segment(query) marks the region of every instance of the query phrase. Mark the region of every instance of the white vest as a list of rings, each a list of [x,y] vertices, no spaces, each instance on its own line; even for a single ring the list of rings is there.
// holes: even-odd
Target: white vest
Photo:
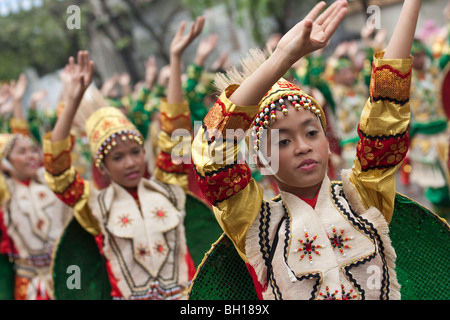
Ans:
[[[110,265],[118,286],[125,299],[178,299],[186,297],[184,292],[188,285],[188,270],[185,258],[187,252],[184,226],[185,204],[185,194],[181,187],[161,183],[155,179],[142,179],[138,187],[141,211],[132,196],[122,187],[114,183],[90,199],[90,205],[93,215],[99,220],[104,238],[103,252]]]
[[[263,285],[267,283],[267,288],[263,293],[263,299],[293,299],[297,300],[314,299],[400,299],[400,292],[395,271],[395,253],[388,235],[388,226],[381,212],[373,207],[365,210],[354,187],[345,178],[343,183],[332,183],[326,177],[320,189],[315,209],[293,194],[283,192],[275,201],[263,202],[260,212],[250,229],[246,241],[246,253],[250,263],[255,270],[259,281]],[[277,246],[272,251],[275,241]]]

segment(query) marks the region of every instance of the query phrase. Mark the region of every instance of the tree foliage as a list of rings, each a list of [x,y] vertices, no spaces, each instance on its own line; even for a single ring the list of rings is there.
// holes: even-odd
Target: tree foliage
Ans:
[[[71,1],[44,1],[43,6],[36,8],[27,11],[23,10],[17,13],[12,13],[7,16],[0,18],[0,79],[5,80],[16,79],[21,72],[27,67],[32,67],[41,75],[51,72],[64,66],[67,61],[67,57],[75,52],[79,49],[85,47],[86,42],[86,38],[83,33],[68,29],[66,25],[66,20],[68,16],[66,10]]]

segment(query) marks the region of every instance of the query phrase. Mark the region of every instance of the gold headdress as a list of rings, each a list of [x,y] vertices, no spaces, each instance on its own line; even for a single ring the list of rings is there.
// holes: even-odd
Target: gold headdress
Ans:
[[[35,141],[30,137],[21,133],[1,133],[0,136],[0,158],[7,158],[14,144],[17,139],[24,139],[29,141],[35,145]]]
[[[3,158],[7,156],[9,152],[11,147],[11,143],[14,137],[14,134],[6,133],[1,133],[0,136],[0,158]]]
[[[109,106],[96,88],[91,86],[86,92],[80,105],[75,122],[79,124],[84,121],[85,125],[85,131],[89,141],[90,148],[94,161],[95,166],[99,167],[104,157],[116,144],[118,139],[127,140],[127,139],[136,141],[138,144],[143,145],[143,139],[141,134],[126,116],[118,108]]]
[[[278,105],[285,116],[289,113],[285,102],[288,101],[298,110],[301,108],[312,111],[318,117],[324,130],[326,130],[326,120],[325,113],[315,99],[303,91],[296,85],[282,78],[276,82],[259,103],[259,112],[254,119],[252,129],[252,134],[255,139],[255,150],[259,150],[259,140],[262,130],[266,129],[272,121],[276,121],[276,112]],[[270,53],[269,51],[262,51],[258,49],[252,49],[249,53],[241,62],[242,71],[240,71],[235,67],[231,68],[226,74],[219,74],[216,76],[215,85],[218,90],[222,91],[232,84],[242,84],[246,78],[252,74],[267,58]]]

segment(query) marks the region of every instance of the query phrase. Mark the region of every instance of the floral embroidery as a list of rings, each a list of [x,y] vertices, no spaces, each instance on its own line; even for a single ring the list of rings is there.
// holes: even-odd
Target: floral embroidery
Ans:
[[[167,248],[163,243],[159,242],[157,242],[156,244],[155,242],[154,249],[155,253],[159,254],[157,255],[162,255],[166,253],[167,252]]]
[[[315,245],[313,244],[317,237],[317,235],[313,236],[312,240],[309,239],[309,236],[307,231],[305,228],[305,233],[306,241],[299,238],[298,240],[302,246],[295,251],[299,252],[303,252],[300,257],[300,261],[301,260],[307,255],[308,255],[310,263],[312,263],[312,253],[315,253],[316,255],[320,255],[320,253],[317,249],[323,248],[326,246],[320,245]]]
[[[142,244],[140,244],[136,250],[136,256],[140,259],[145,259],[145,257],[150,255],[150,253],[147,247]]]
[[[344,285],[341,285],[342,291],[342,300],[348,300],[352,299],[357,298],[357,295],[356,294],[352,295],[353,291],[351,288],[348,293],[345,290]]]
[[[79,200],[82,195],[84,191],[84,182],[78,172],[77,171],[74,181],[70,184],[66,190],[61,193],[56,193],[55,191],[56,196],[69,206],[74,206],[78,200]]]
[[[344,229],[340,229],[342,230],[337,235],[336,228],[332,225],[333,237],[329,237],[329,239],[333,248],[338,248],[340,253],[344,256],[345,256],[343,249],[344,248],[348,249],[351,248],[350,245],[347,245],[342,242],[344,242],[355,239],[353,238],[355,237],[343,238]]]
[[[162,209],[164,208],[155,208],[155,210],[153,210],[154,217],[158,220],[165,220],[166,216],[167,218],[167,213]]]
[[[118,223],[120,223],[121,227],[124,227],[129,225],[130,223],[131,225],[132,220],[133,219],[129,218],[129,214],[124,214],[118,217],[119,219]]]
[[[160,169],[165,172],[172,173],[187,174],[190,167],[188,162],[182,162],[178,164],[174,163],[172,160],[171,154],[160,151],[158,155],[156,161],[156,166]]]
[[[214,204],[229,198],[244,188],[249,182],[251,178],[251,173],[249,167],[244,164],[240,165],[234,165],[220,169],[220,170],[209,173],[204,177],[197,173],[197,179],[199,186],[203,193],[210,203]]]
[[[226,139],[227,129],[231,129],[233,134],[240,134],[237,136],[231,138],[239,140],[245,135],[245,130],[249,128],[253,120],[250,116],[243,112],[230,112],[226,111],[226,107],[224,103],[219,98],[211,109],[205,117],[203,121],[205,129],[208,133],[209,137],[213,137]]]
[[[393,136],[379,137],[375,137],[367,136],[358,128],[360,139],[357,148],[357,153],[363,172],[372,169],[392,167],[398,164],[405,158],[409,145],[409,135],[408,131],[402,134]]]
[[[326,289],[326,292],[324,293],[320,292],[319,295],[321,299],[318,300],[341,300],[337,297],[336,296],[339,291],[340,290],[336,290],[332,293],[330,293],[329,286],[327,285],[325,289]],[[352,299],[357,298],[357,294],[353,294],[352,295],[353,291],[351,288],[348,293],[345,290],[344,284],[343,286],[341,283],[342,300],[348,300]]]
[[[332,293],[330,293],[328,285],[326,287],[326,292],[325,294],[321,292],[320,291],[319,295],[322,299],[319,300],[337,300],[336,295],[336,294],[340,291],[336,290]]]

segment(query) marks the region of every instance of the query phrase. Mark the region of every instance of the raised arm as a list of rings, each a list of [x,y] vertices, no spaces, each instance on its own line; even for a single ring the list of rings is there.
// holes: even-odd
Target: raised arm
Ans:
[[[394,210],[395,194],[396,188],[395,175],[408,151],[409,139],[410,108],[409,104],[412,62],[410,52],[413,41],[421,0],[405,0],[394,32],[385,52],[377,52],[374,56],[370,86],[370,96],[362,112],[358,132],[360,138],[355,159],[349,181],[355,186],[365,208],[376,207],[381,211],[387,222],[391,221]]]
[[[188,179],[189,161],[174,161],[173,154],[190,161],[191,125],[191,118],[188,104],[183,97],[181,78],[181,57],[184,51],[191,42],[199,35],[202,30],[204,22],[204,17],[198,17],[195,23],[192,23],[190,31],[187,35],[183,35],[185,28],[185,22],[183,21],[180,26],[172,41],[170,49],[170,71],[167,99],[163,99],[160,107],[161,117],[161,131],[159,135],[158,144],[160,150],[156,162],[156,167],[154,175],[159,180],[169,184],[175,184],[180,186],[186,191],[188,191]],[[183,131],[182,135],[188,134],[180,143],[172,139],[174,132],[178,129]],[[181,151],[176,153],[175,148]]]
[[[404,59],[409,58],[416,28],[421,2],[421,0],[405,0],[396,27],[387,47],[384,55],[384,59]]]
[[[188,34],[184,35],[186,24],[183,20],[180,25],[179,28],[171,43],[170,50],[170,75],[167,94],[167,99],[169,103],[183,103],[183,98],[181,74],[181,58],[184,51],[191,42],[199,35],[203,28],[204,22],[204,17],[197,17],[196,22],[192,22],[190,30]]]
[[[55,125],[51,139],[52,142],[61,141],[65,139],[69,136],[71,127],[77,110],[79,106],[84,93],[89,86],[93,78],[94,68],[94,63],[89,60],[89,55],[87,51],[78,51],[77,64],[72,56],[69,58],[69,62],[67,70],[68,76],[68,84],[66,96],[65,106]]]
[[[347,12],[347,1],[343,0],[338,0],[331,5],[319,16],[320,11],[327,5],[324,1],[317,4],[308,14],[305,18],[296,25],[282,37],[272,55],[231,95],[230,100],[237,105],[242,106],[257,105],[271,87],[275,83],[290,69],[293,64],[306,55],[325,46],[328,42]]]

